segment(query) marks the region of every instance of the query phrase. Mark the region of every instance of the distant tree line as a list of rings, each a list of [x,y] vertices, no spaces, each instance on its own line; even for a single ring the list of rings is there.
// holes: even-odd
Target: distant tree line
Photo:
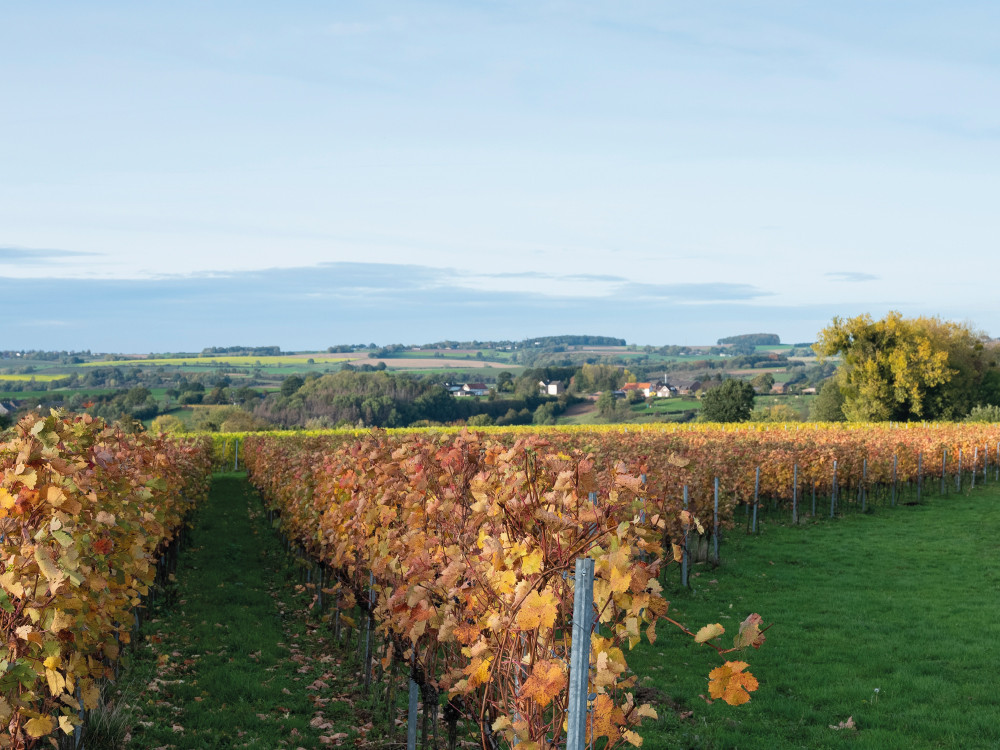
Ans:
[[[281,356],[282,352],[279,346],[267,346],[253,347],[239,346],[217,347],[205,347],[200,354],[201,357],[208,357],[221,355],[236,356]]]
[[[726,337],[717,340],[717,345],[729,345],[748,344],[752,346],[772,346],[781,344],[780,338],[777,334],[763,333],[754,333],[752,334],[745,334]]]

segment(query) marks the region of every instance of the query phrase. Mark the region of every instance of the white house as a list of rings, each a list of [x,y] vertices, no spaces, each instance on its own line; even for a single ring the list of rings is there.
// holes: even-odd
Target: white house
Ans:
[[[556,396],[560,395],[564,391],[564,387],[561,381],[543,381],[539,381],[539,389],[544,394]]]

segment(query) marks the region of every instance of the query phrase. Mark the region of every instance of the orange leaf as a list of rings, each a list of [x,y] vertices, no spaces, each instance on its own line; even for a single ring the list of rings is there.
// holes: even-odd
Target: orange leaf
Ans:
[[[710,672],[709,693],[714,698],[721,698],[734,707],[750,701],[749,693],[758,689],[758,682],[751,673],[742,671],[749,665],[744,661],[726,662],[726,663]]]
[[[556,661],[546,660],[535,663],[531,674],[525,682],[521,689],[520,697],[534,700],[542,707],[547,706],[559,692],[567,686],[567,678],[562,665]]]

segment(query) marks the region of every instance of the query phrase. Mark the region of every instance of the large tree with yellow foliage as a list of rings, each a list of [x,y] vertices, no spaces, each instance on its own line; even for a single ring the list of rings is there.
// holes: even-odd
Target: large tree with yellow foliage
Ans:
[[[842,360],[835,377],[844,397],[843,411],[849,421],[902,421],[916,419],[960,418],[978,403],[1000,403],[1000,373],[997,347],[991,345],[987,337],[969,326],[933,318],[904,318],[894,311],[877,321],[867,314],[848,319],[834,318],[831,325],[821,331],[813,348],[821,359],[839,355]]]

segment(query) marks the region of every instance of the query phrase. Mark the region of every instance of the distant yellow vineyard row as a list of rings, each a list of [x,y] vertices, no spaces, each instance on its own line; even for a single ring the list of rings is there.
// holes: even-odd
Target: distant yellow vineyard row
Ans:
[[[29,381],[34,380],[38,382],[49,382],[68,377],[67,375],[37,374],[0,374],[0,381]]]
[[[898,442],[912,442],[918,434],[929,440],[949,441],[956,431],[976,431],[976,426],[950,422],[870,423],[658,423],[642,425],[628,424],[542,426],[538,425],[476,427],[472,428],[454,426],[383,429],[388,435],[425,434],[459,434],[464,430],[492,436],[501,439],[537,435],[558,442],[572,436],[620,435],[623,441],[638,436],[703,436],[710,439],[731,434],[757,435],[761,437],[800,439],[807,440],[825,435],[827,440],[839,435],[846,439],[853,434],[861,440],[865,436],[898,436]],[[293,439],[297,437],[322,437],[360,438],[371,433],[372,428],[344,428],[320,430],[279,430],[263,432],[199,433],[212,439],[217,460],[230,465],[235,460],[234,451],[241,450],[247,436],[269,436]]]
[[[618,433],[623,434],[662,433],[669,434],[735,432],[765,433],[770,432],[852,432],[890,429],[897,430],[913,430],[948,431],[960,423],[944,422],[868,423],[795,422],[785,423],[750,422],[738,423],[680,423],[664,422],[646,424],[620,423],[597,425],[566,425],[546,426],[538,425],[478,426],[473,428],[460,426],[410,427],[381,430],[389,434],[427,433],[456,434],[466,430],[479,433],[494,434],[537,435],[573,433]],[[359,436],[369,434],[373,428],[340,428],[316,430],[277,430],[261,432],[218,433],[206,432],[217,444],[236,438],[242,439],[248,435],[300,436],[313,437],[326,435]]]
[[[143,359],[134,359],[114,361],[96,361],[84,363],[79,366],[86,367],[115,366],[185,366],[196,365],[207,366],[220,365],[243,366],[255,366],[302,365],[306,363],[306,358],[294,356],[222,356],[218,357],[198,357]],[[316,355],[310,358],[317,364],[324,364],[344,362],[347,358]]]

